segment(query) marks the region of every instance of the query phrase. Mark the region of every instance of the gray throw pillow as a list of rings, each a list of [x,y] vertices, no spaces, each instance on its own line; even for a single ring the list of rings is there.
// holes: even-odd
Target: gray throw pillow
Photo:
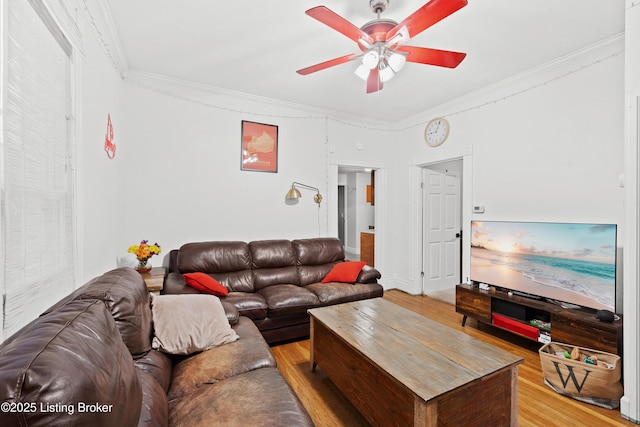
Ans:
[[[239,338],[235,331],[230,326],[220,299],[214,295],[200,294],[182,294],[178,295],[152,295],[152,311],[155,335],[152,341],[152,348],[170,354],[180,354],[184,355],[202,351],[234,341]]]

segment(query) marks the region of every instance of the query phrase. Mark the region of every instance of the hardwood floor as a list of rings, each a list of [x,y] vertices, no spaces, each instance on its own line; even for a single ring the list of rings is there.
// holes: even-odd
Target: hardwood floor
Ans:
[[[462,330],[468,334],[524,358],[524,364],[519,365],[518,386],[518,418],[520,426],[637,426],[635,424],[622,418],[618,410],[609,410],[585,403],[557,394],[544,384],[537,347],[534,343],[469,319],[465,327],[461,326],[461,315],[455,312],[454,306],[425,296],[412,296],[397,290],[385,291],[385,299],[456,329]],[[309,339],[271,347],[277,360],[280,371],[299,397],[318,427],[350,426],[348,427],[367,426],[367,422],[337,389],[333,385],[323,373],[320,366],[313,374],[309,366]]]

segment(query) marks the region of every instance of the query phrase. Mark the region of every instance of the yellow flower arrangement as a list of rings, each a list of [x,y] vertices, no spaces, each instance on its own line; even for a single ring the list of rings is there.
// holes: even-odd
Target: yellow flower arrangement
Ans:
[[[161,246],[157,243],[150,245],[147,240],[142,240],[139,245],[133,245],[129,247],[127,252],[135,254],[135,255],[138,260],[139,264],[138,268],[146,268],[147,261],[154,255],[157,255],[161,253]]]

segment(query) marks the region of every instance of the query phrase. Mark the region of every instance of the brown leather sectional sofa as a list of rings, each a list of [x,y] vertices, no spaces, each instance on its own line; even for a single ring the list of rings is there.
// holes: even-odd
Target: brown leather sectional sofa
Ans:
[[[153,324],[149,293],[141,277],[135,270],[124,268],[110,271],[81,287],[3,342],[0,346],[0,426],[194,426],[198,425],[297,426],[312,426],[313,422],[297,397],[280,374],[270,349],[254,323],[246,317],[239,316],[232,304],[222,304],[239,340],[187,356],[171,356],[152,349]]]
[[[373,267],[365,266],[360,273],[355,284],[334,282],[320,283],[334,265],[345,261],[345,253],[341,240],[334,238],[313,238],[296,240],[264,240],[248,242],[222,241],[187,243],[178,250],[171,251],[168,271],[163,293],[168,294],[191,293],[200,292],[185,283],[183,274],[201,272],[208,274],[221,283],[229,290],[229,294],[221,299],[234,305],[241,315],[252,319],[269,344],[309,336],[309,318],[307,310],[311,308],[383,296],[383,287],[377,281],[382,275]]]

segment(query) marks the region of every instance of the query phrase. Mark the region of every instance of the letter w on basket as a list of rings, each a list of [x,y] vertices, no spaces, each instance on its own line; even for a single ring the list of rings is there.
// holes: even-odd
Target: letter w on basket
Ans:
[[[584,369],[586,373],[584,376],[580,384],[579,384],[573,369],[573,366],[565,364],[564,365],[568,370],[568,374],[566,378],[563,375],[561,371],[559,366],[559,362],[555,361],[552,361],[555,367],[557,373],[565,389],[570,379],[571,379],[577,391],[580,393],[589,375],[592,371]]]

